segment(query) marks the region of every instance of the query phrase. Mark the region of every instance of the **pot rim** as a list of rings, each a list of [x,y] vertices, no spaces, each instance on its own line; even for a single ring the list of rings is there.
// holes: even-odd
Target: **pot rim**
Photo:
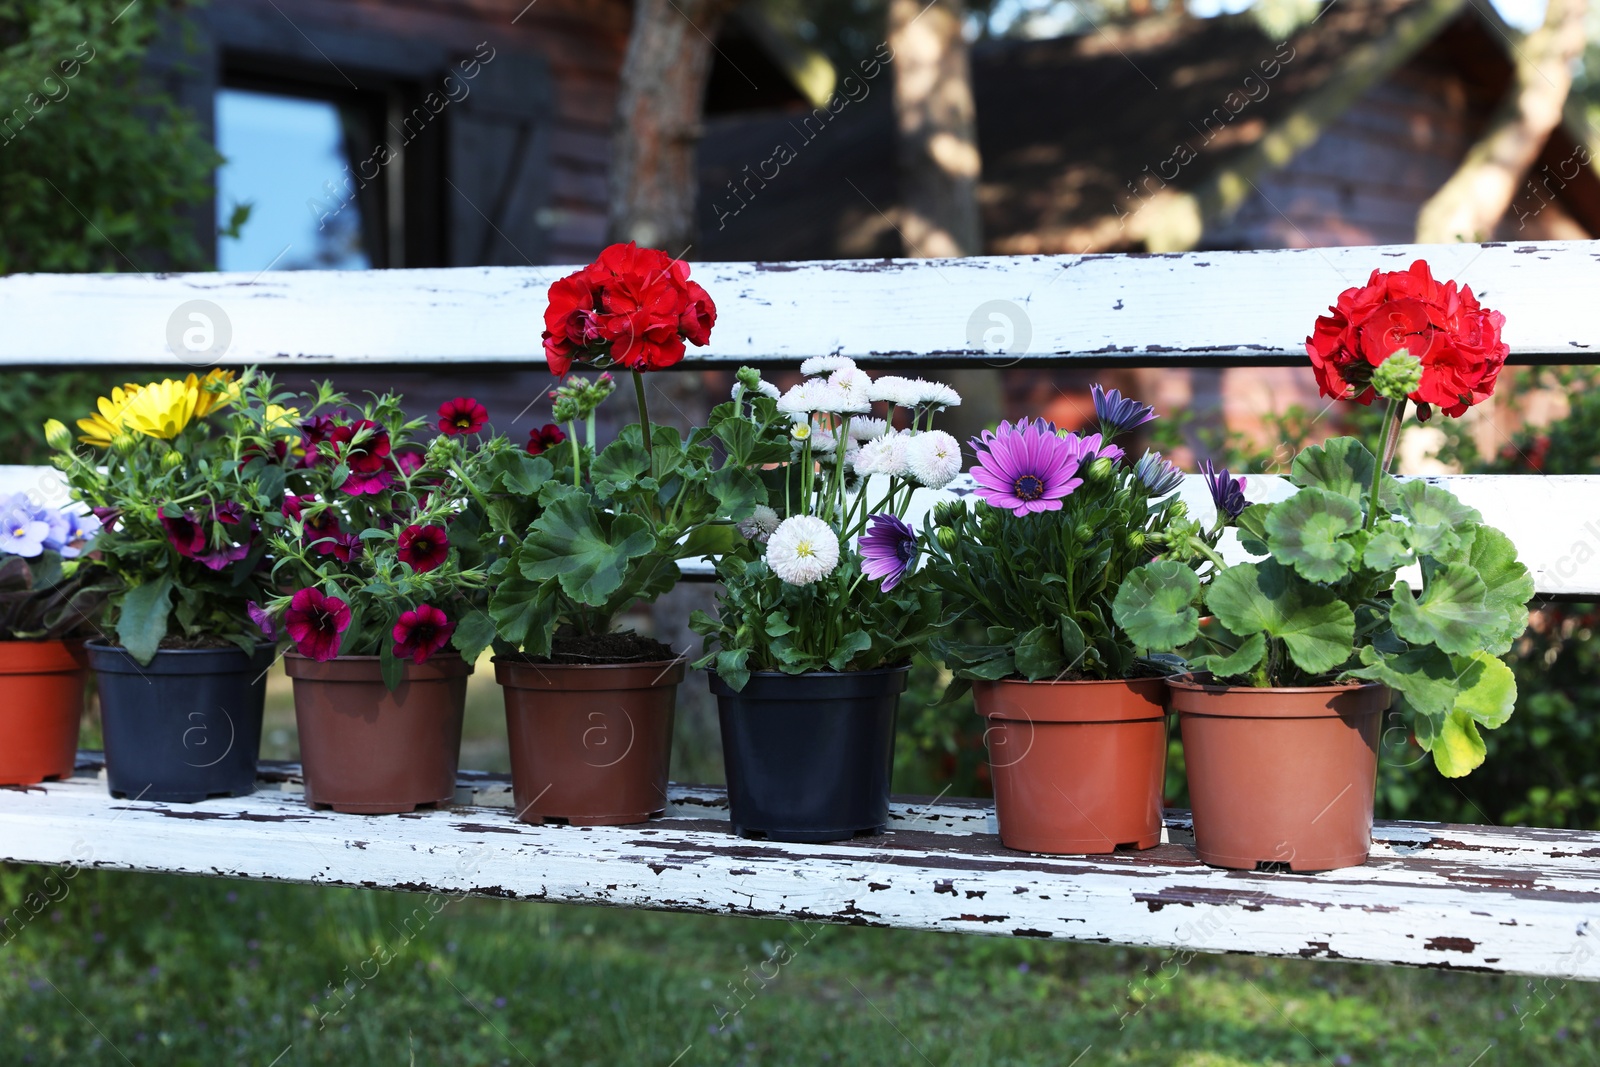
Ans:
[[[884,667],[855,671],[809,671],[793,674],[782,671],[749,671],[749,677],[753,680],[759,678],[767,679],[786,678],[853,678],[909,672],[913,664],[909,663],[896,667]],[[708,670],[708,674],[721,678],[715,670]]]
[[[1094,686],[1117,686],[1140,682],[1163,683],[1177,675],[1167,674],[1115,679],[1091,679],[1069,680],[1044,679],[1032,681],[1026,679],[1008,678],[990,680],[984,679],[972,679],[973,688],[984,685],[1059,686],[1085,687]]]
[[[495,680],[503,689],[551,694],[564,693],[641,692],[662,689],[675,689],[687,675],[687,656],[681,656],[673,659],[620,664],[544,664],[499,657],[493,658]]]
[[[588,671],[611,671],[625,669],[658,667],[664,669],[680,663],[687,665],[690,657],[685,653],[669,659],[620,662],[616,663],[584,663],[578,664],[533,662],[513,656],[493,656],[490,661],[496,665],[504,663],[508,666],[545,669]]]
[[[339,655],[330,660],[315,660],[302,654],[291,648],[284,653],[285,660],[290,658],[314,662],[378,662],[383,658],[379,655]],[[462,660],[460,653],[452,649],[448,651],[435,654],[419,665],[407,660],[407,665],[418,666],[424,666],[436,660],[451,659]]]
[[[176,649],[158,649],[156,654],[181,656],[196,655],[206,655],[233,652],[245,655],[244,651],[230,641],[227,645],[208,648]],[[110,651],[131,655],[124,646],[88,638],[84,643],[85,649]],[[255,647],[257,655],[264,649],[276,649],[276,642],[260,642]]]
[[[1366,681],[1332,684],[1321,686],[1275,687],[1232,686],[1196,681],[1197,675],[1176,673],[1163,679],[1170,688],[1194,692],[1203,692],[1215,694],[1242,694],[1251,693],[1274,694],[1334,694],[1358,692],[1387,687],[1382,682]]]
[[[381,680],[381,656],[337,656],[328,660],[318,660],[304,656],[291,649],[284,654],[286,672],[295,681],[364,684]],[[402,680],[409,682],[431,682],[465,678],[475,672],[475,664],[467,662],[453,649],[448,652],[437,653],[419,665],[405,659]],[[296,675],[298,669],[308,673]]]

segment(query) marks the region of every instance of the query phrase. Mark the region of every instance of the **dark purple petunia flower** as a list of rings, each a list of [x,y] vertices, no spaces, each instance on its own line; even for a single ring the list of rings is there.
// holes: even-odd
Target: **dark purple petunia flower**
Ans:
[[[1108,440],[1114,435],[1131,430],[1157,417],[1152,406],[1143,404],[1130,398],[1124,398],[1118,389],[1104,390],[1097,383],[1090,388],[1102,435]]]
[[[301,655],[320,661],[332,660],[337,656],[344,632],[349,628],[351,617],[350,610],[346,602],[336,597],[328,597],[314,587],[302,589],[295,593],[284,617],[285,629]]]
[[[1231,519],[1237,518],[1248,505],[1244,492],[1246,481],[1244,477],[1232,477],[1227,469],[1217,470],[1208,459],[1202,466],[1202,473],[1205,477],[1213,500],[1220,513],[1224,513]]]
[[[882,590],[886,592],[891,591],[911,569],[917,554],[915,533],[910,526],[892,514],[876,514],[869,518],[869,530],[859,538],[859,550],[863,559],[863,573],[869,578],[880,581]]]

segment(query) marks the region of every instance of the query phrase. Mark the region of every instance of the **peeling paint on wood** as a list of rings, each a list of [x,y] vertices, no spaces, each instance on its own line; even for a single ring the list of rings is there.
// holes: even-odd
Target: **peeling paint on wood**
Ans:
[[[517,823],[506,777],[465,771],[457,783],[461,806],[400,817],[343,815],[304,807],[298,766],[266,763],[255,795],[182,806],[114,801],[105,792],[98,753],[81,753],[79,777],[25,791],[0,791],[0,859],[403,890],[1012,936],[1600,980],[1600,877],[1590,853],[1600,850],[1600,833],[1391,822],[1376,826],[1372,861],[1365,867],[1315,874],[1235,872],[1210,869],[1194,860],[1186,812],[1167,813],[1166,842],[1150,850],[1099,857],[1050,857],[1007,851],[988,830],[987,801],[896,798],[887,834],[828,844],[785,844],[734,838],[729,832],[722,789],[671,786],[665,817],[643,826],[578,828]],[[962,911],[954,902],[985,901],[983,908]]]
[[[691,350],[684,366],[797,363],[808,356],[837,353],[880,364],[1009,363],[1153,366],[1192,363],[1247,366],[1300,365],[1310,326],[1344,288],[1364,284],[1373,268],[1403,268],[1412,258],[1427,257],[1437,276],[1470,284],[1508,318],[1506,336],[1515,362],[1587,362],[1600,350],[1600,320],[1590,308],[1600,277],[1594,242],[1572,241],[1511,248],[1501,244],[1332,248],[1141,255],[976,257],[964,259],[693,264],[694,275],[718,301],[719,323],[709,347]],[[0,279],[0,365],[83,364],[169,366],[177,373],[188,369],[166,346],[170,319],[189,300],[210,300],[227,318],[233,340],[222,361],[229,365],[540,364],[540,320],[546,287],[575,266],[336,272],[20,275]],[[997,306],[1026,346],[997,353],[983,347]]]

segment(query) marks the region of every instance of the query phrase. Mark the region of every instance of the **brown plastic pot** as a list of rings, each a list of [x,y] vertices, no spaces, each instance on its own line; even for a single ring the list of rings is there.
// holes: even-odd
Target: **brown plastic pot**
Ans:
[[[0,785],[29,785],[46,780],[69,778],[73,774],[84,695],[86,669],[80,644],[62,641],[0,641]]]
[[[285,657],[286,670],[293,682],[306,801],[312,806],[359,814],[401,813],[451,801],[455,793],[467,680],[474,667],[454,654],[436,655],[420,665],[406,662],[402,682],[392,692],[383,684],[379,656],[351,656],[320,662],[289,652]]]
[[[1328,870],[1364,864],[1370,849],[1381,716],[1391,702],[1391,691],[1379,684],[1268,689],[1214,685],[1185,676],[1168,678],[1171,707],[1179,713],[1199,859],[1212,866],[1252,870],[1265,866],[1282,866],[1294,871]]]
[[[1001,842],[1010,849],[1047,854],[1103,854],[1125,845],[1144,850],[1160,842],[1166,751],[1166,686],[1163,678],[1133,680],[1036,682],[1006,680],[974,682],[976,709],[989,723],[985,729]]]
[[[557,821],[581,826],[641,823],[665,809],[677,687],[686,673],[682,659],[638,664],[598,665],[534,664],[496,657],[496,679],[503,686],[517,818],[530,824]]]

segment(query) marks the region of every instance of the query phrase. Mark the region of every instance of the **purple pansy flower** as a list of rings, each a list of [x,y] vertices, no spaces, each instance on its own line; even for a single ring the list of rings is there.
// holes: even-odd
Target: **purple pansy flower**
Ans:
[[[1231,519],[1237,518],[1248,505],[1244,492],[1246,481],[1244,477],[1232,477],[1227,469],[1217,470],[1208,459],[1202,466],[1202,473],[1205,477],[1213,500],[1219,512],[1224,513]]]
[[[886,592],[891,591],[909,571],[916,557],[916,536],[911,527],[892,514],[876,514],[869,518],[870,529],[859,538],[859,550],[863,559],[863,573],[869,578],[880,581],[882,590]]]
[[[1082,479],[1075,477],[1081,462],[1082,442],[1075,438],[1061,438],[1053,425],[1042,420],[1024,419],[1016,423],[1002,422],[995,432],[986,431],[970,442],[980,459],[970,472],[977,485],[977,495],[991,506],[1009,509],[1017,517],[1037,512],[1061,510],[1061,500],[1082,484]]]

